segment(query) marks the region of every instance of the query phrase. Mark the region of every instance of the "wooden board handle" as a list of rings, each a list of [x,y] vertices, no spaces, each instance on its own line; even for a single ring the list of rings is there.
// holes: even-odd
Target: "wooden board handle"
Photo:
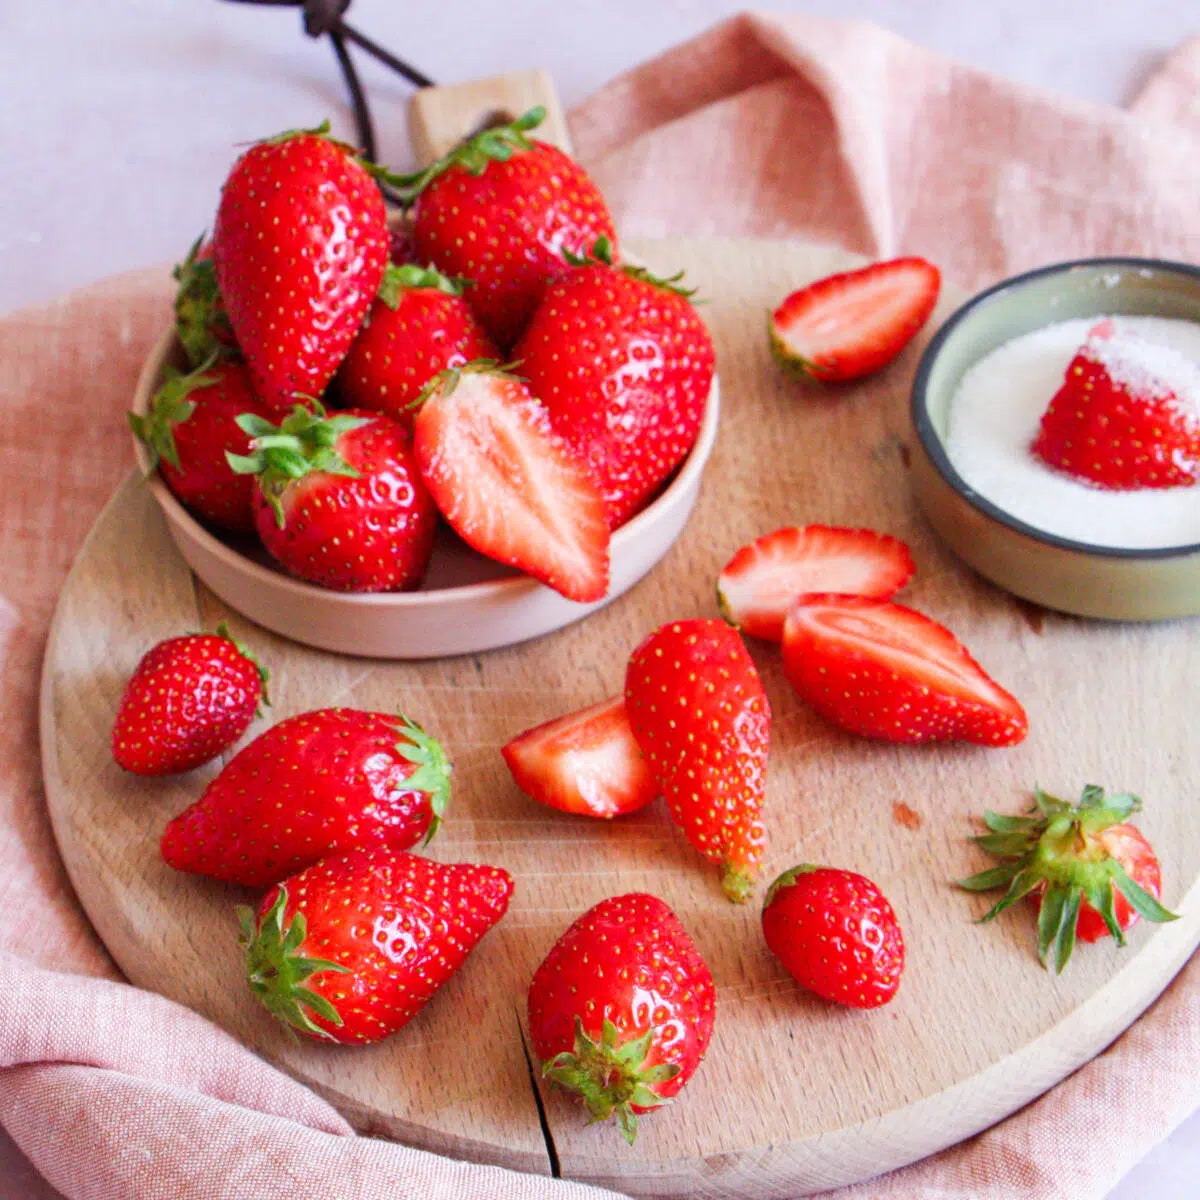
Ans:
[[[544,70],[534,69],[453,85],[427,87],[416,92],[409,104],[408,115],[410,139],[417,165],[422,167],[442,156],[461,140],[491,125],[512,120],[539,104],[547,111],[545,119],[535,132],[538,139],[554,144],[567,153],[572,153],[566,121],[551,77]]]

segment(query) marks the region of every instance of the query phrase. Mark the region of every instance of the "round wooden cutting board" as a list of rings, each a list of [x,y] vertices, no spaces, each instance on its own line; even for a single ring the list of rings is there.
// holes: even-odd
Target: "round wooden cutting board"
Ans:
[[[602,1183],[639,1196],[787,1197],[883,1172],[964,1138],[1010,1113],[1100,1051],[1160,992],[1199,941],[1200,824],[1194,819],[1200,743],[1190,729],[1200,654],[1195,624],[1107,625],[1031,609],[969,573],[935,541],[909,499],[907,397],[922,341],[871,382],[839,391],[817,392],[784,378],[767,352],[765,313],[794,287],[851,263],[842,252],[791,243],[672,240],[634,247],[650,261],[686,268],[716,342],[724,396],[721,428],[692,521],[665,559],[625,596],[583,621],[531,643],[476,656],[410,663],[337,657],[287,642],[229,612],[185,569],[146,490],[132,477],[101,516],[63,591],[47,649],[41,722],[47,799],[62,854],[86,912],[128,979],[196,1009],[333,1102],[360,1129],[460,1157]],[[770,838],[763,883],[800,860],[846,865],[874,877],[900,914],[909,966],[895,1002],[873,1013],[838,1009],[798,990],[764,947],[758,903],[734,907],[658,803],[621,822],[597,823],[542,809],[512,784],[497,748],[517,731],[620,691],[628,652],[659,622],[715,613],[714,577],[737,546],[780,525],[813,522],[877,527],[910,543],[918,571],[901,599],[951,627],[988,671],[1027,706],[1031,735],[1017,748],[899,747],[852,738],[826,725],[791,693],[775,646],[751,644],[774,710],[766,819]],[[121,688],[139,657],[158,639],[224,619],[270,664],[274,704],[251,732],[298,711],[339,704],[407,713],[441,738],[456,763],[451,813],[429,852],[438,859],[499,863],[517,880],[511,910],[426,1010],[397,1036],[373,1048],[341,1049],[293,1042],[242,986],[234,906],[250,893],[173,872],[158,859],[158,838],[167,820],[197,797],[219,763],[175,780],[134,779],[112,764],[107,743]],[[705,1064],[675,1103],[643,1120],[637,1145],[628,1148],[612,1125],[585,1126],[583,1112],[536,1077],[523,1023],[530,974],[566,925],[598,899],[631,889],[655,892],[675,910],[705,955],[719,988],[715,1035]],[[1082,945],[1064,976],[1057,978],[1036,963],[1032,914],[1021,908],[984,927],[975,922],[990,902],[951,883],[986,864],[968,840],[984,807],[1012,813],[1028,805],[1033,784],[1074,798],[1086,782],[1139,793],[1146,803],[1140,824],[1163,854],[1164,899],[1183,919],[1132,931],[1127,948]],[[925,338],[961,297],[945,296]]]

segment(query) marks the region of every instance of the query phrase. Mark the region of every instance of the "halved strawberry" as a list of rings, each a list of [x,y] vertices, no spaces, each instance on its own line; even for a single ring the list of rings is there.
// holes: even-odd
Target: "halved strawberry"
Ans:
[[[899,742],[962,740],[992,745],[1014,745],[1025,738],[1029,725],[1023,708],[1011,694],[994,682],[948,629],[915,610],[891,601],[832,594],[806,595],[789,610],[783,632],[782,649],[785,672],[799,695],[832,722],[853,733]]]
[[[778,529],[740,548],[721,571],[717,583],[717,599],[722,616],[746,635],[777,641],[782,638],[785,617],[792,603],[802,595],[816,592],[853,594],[888,600],[910,580],[915,568],[906,543],[872,530],[812,524]]]
[[[940,288],[940,271],[931,263],[920,257],[904,257],[825,277],[789,295],[770,318],[770,341],[776,357],[786,368],[827,383],[859,378],[879,370],[893,360],[922,327],[935,307]]]
[[[532,798],[554,809],[607,819],[643,808],[658,795],[655,781],[630,727],[623,696],[617,696],[546,722],[519,734],[500,749],[516,784]]]
[[[487,556],[519,568],[573,600],[588,602],[602,599],[608,587],[609,535],[603,497],[586,469],[551,426],[546,410],[519,379],[483,361],[439,373],[428,385],[414,423],[414,447],[421,475],[443,517],[463,540]]]
[[[1106,320],[1095,325],[1067,369],[1064,381],[1041,418],[1039,431],[1031,447],[1033,454],[1050,466],[1089,483],[1109,489],[1158,488],[1193,485],[1200,481],[1200,369],[1176,351],[1135,336]]]

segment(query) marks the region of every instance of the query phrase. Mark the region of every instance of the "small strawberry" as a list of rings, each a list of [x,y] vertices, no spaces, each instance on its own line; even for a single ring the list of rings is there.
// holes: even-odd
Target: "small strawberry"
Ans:
[[[315,400],[309,409],[299,404],[277,427],[261,416],[240,417],[239,426],[252,437],[249,455],[229,457],[234,471],[259,477],[252,497],[257,531],[267,551],[292,575],[330,589],[351,592],[399,591],[419,585],[429,560],[438,516],[434,503],[421,480],[408,431],[390,416],[351,409],[329,417]]]
[[[500,749],[517,786],[538,802],[562,811],[610,819],[648,806],[658,793],[654,778],[630,728],[623,697],[615,697],[545,722],[516,736]]]
[[[268,728],[233,757],[194,803],[168,823],[161,840],[161,855],[174,869],[259,888],[276,882],[327,855],[383,847],[398,851],[432,839],[448,804],[450,766],[439,743],[407,718],[347,708],[331,708],[296,714]]]
[[[568,255],[576,269],[549,284],[513,354],[533,393],[545,404],[556,429],[591,470],[605,496],[610,527],[616,528],[645,506],[686,455],[699,432],[714,374],[714,352],[710,335],[676,276],[664,281],[639,268],[613,265],[608,241],[599,238],[588,258]]]
[[[146,415],[128,414],[132,432],[146,447],[166,486],[194,515],[221,528],[240,533],[254,532],[253,480],[235,473],[227,460],[226,454],[245,455],[250,451],[250,438],[237,423],[237,418],[246,413],[262,416],[266,410],[253,392],[249,375],[241,362],[210,360],[186,375],[167,367],[164,383],[153,396]]]
[[[717,600],[722,616],[746,635],[780,642],[787,611],[795,600],[806,593],[833,592],[889,599],[907,583],[915,570],[908,546],[898,539],[870,530],[813,524],[801,527],[786,527],[762,536],[739,549],[721,571],[717,583]]]
[[[797,693],[828,720],[852,733],[898,742],[962,740],[1000,747],[1022,742],[1028,731],[1027,715],[1017,700],[992,680],[948,629],[917,611],[891,601],[835,594],[815,594],[803,597],[788,610],[781,647],[785,671]]]
[[[1110,319],[1096,325],[1068,367],[1064,380],[1042,417],[1031,452],[1048,465],[1086,483],[1109,489],[1163,488],[1195,485],[1200,479],[1200,370],[1176,351],[1119,331]]]
[[[615,229],[601,193],[582,168],[557,147],[525,136],[544,119],[544,109],[534,108],[511,124],[484,130],[423,171],[400,179],[401,193],[414,206],[412,220],[413,239],[420,262],[432,262],[445,272],[475,281],[468,298],[491,335],[503,348],[513,345],[537,305],[547,281],[571,270],[563,250],[582,254],[602,235],[615,244]]]
[[[344,1044],[374,1043],[395,1033],[412,1019],[461,966],[478,941],[505,915],[513,887],[512,878],[502,868],[469,864],[442,864],[386,848],[325,858],[269,890],[258,909],[238,908],[249,988],[272,1015],[308,1037]]]
[[[764,797],[771,716],[769,703],[752,660],[737,632],[721,620],[696,619],[671,622],[655,630],[633,651],[627,666],[625,698],[628,720],[675,822],[699,853],[720,867],[722,888],[731,900],[742,903],[748,898],[761,863],[765,838],[760,816]]]
[[[934,265],[920,257],[905,257],[826,277],[790,294],[771,314],[769,332],[772,349],[778,361],[788,370],[826,383],[860,378],[882,369],[903,350],[929,318],[936,304],[940,288],[940,273]]]
[[[486,556],[521,569],[570,599],[586,603],[602,599],[608,588],[609,536],[602,497],[586,469],[552,428],[545,409],[520,380],[483,361],[439,373],[426,388],[414,425],[414,447],[421,475],[443,517],[463,540]]]
[[[273,412],[287,411],[300,396],[319,396],[335,372],[378,289],[388,257],[389,236],[383,199],[370,171],[350,147],[326,137],[327,125],[315,130],[287,132],[254,145],[239,158],[222,188],[213,237],[213,255],[218,286],[238,343],[248,363],[258,394]]]
[[[649,894],[633,893],[606,899],[584,913],[561,935],[535,973],[528,993],[528,1016],[533,1048],[545,1076],[581,1098],[593,1122],[615,1117],[623,1136],[631,1145],[637,1136],[637,1115],[658,1108],[679,1093],[702,1061],[711,1038],[715,1012],[715,989],[709,969],[678,918],[664,902]]]
[[[864,1009],[879,1007],[894,999],[906,959],[902,933],[893,908],[874,883],[861,874],[843,869],[803,864],[782,873],[769,887],[762,913],[762,928],[767,945],[801,986],[832,1002]]]
[[[1161,876],[1159,861],[1149,842],[1128,819],[1143,807],[1138,797],[1123,793],[1106,797],[1103,788],[1088,784],[1075,806],[1035,788],[1035,802],[1024,816],[1010,817],[986,811],[983,820],[990,833],[972,839],[1002,864],[960,881],[960,886],[975,892],[1005,887],[1006,893],[980,920],[988,922],[1023,897],[1030,896],[1038,906],[1038,958],[1044,964],[1052,956],[1057,974],[1062,972],[1071,956],[1077,938],[1090,943],[1109,935],[1121,946],[1125,945],[1124,932],[1142,916],[1155,923],[1178,919],[1160,904]]]
[[[218,756],[244,734],[256,714],[260,701],[269,703],[266,688],[269,673],[246,647],[232,637],[223,622],[214,633],[196,633],[166,639],[149,650],[138,663],[121,696],[111,738],[112,755],[118,766],[136,774],[153,776],[186,772]]]
[[[341,401],[349,406],[387,413],[411,428],[413,421],[412,407],[428,380],[444,369],[461,366],[476,359],[498,359],[498,351],[463,297],[463,281],[450,279],[431,268],[389,266],[364,324],[351,346],[336,378]]]
[[[176,333],[192,367],[199,367],[217,355],[236,356],[238,352],[232,328],[218,289],[215,267],[212,261],[211,243],[204,243],[201,236],[191,247],[185,261],[174,268],[173,277],[180,284],[174,302]]]

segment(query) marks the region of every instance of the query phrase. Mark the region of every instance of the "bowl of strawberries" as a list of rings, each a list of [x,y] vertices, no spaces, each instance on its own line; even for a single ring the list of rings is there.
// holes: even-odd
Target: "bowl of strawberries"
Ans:
[[[716,433],[719,401],[712,341],[677,273],[666,278],[622,259],[611,217],[595,184],[563,150],[528,135],[541,116],[536,110],[503,126],[483,130],[419,172],[400,177],[370,163],[322,129],[294,131],[254,144],[237,160],[223,187],[210,240],[199,240],[179,268],[174,320],[143,366],[130,416],[137,458],[179,551],[201,580],[242,615],[295,641],[338,652],[388,658],[421,658],[480,651],[536,637],[579,619],[627,590],[661,558],[686,525]],[[400,211],[387,211],[380,181],[404,202]]]

